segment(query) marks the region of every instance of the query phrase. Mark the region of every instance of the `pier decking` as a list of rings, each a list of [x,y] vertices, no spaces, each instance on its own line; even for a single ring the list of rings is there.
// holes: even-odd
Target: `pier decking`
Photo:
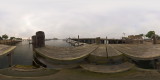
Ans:
[[[88,58],[90,63],[88,63],[80,65],[83,69],[94,72],[105,73],[113,73],[126,71],[130,69],[134,66],[133,64],[126,61],[125,62],[125,58],[122,53],[117,50],[109,44],[105,45],[98,45],[98,48],[91,53]]]
[[[123,53],[127,56],[133,59],[142,60],[151,60],[160,58],[160,52],[159,54],[160,50],[160,45],[158,44],[155,45],[151,44],[122,44],[124,45],[120,44],[113,44],[115,45],[111,45],[119,51]]]
[[[128,62],[126,62],[121,64],[115,65],[111,65],[105,66],[107,65],[102,65],[88,64],[82,64],[81,67],[86,70],[93,71],[91,72],[105,73],[114,73],[126,71],[132,68],[134,65]]]
[[[111,45],[99,45],[97,49],[93,52],[90,54],[93,55],[105,57],[112,57],[121,55],[122,53],[113,48]]]
[[[4,45],[0,45],[0,56],[2,56],[12,51],[17,47],[15,46],[10,46]]]
[[[37,68],[33,69],[29,67],[28,69],[28,65],[26,69],[24,68],[17,67],[15,66],[11,66],[13,67],[2,69],[0,69],[0,75],[4,75],[8,77],[38,77],[47,76],[52,74],[52,75],[58,72],[58,70],[49,69],[41,68]]]
[[[87,45],[83,45],[85,46],[75,47],[65,47],[67,48],[61,47],[51,47],[47,46],[40,48],[36,48],[35,50],[38,54],[40,56],[44,58],[46,58],[50,60],[53,60],[53,63],[71,63],[78,62],[82,60],[90,54],[97,46]]]
[[[104,64],[113,63],[122,62],[123,57],[121,52],[120,52],[115,49],[110,45],[99,45],[97,49],[96,49],[91,53],[89,57],[89,61],[97,64]]]
[[[108,69],[108,66],[113,65],[118,66],[123,65],[123,67],[128,60],[129,62],[128,58],[132,60],[137,62],[134,64],[141,64],[141,61],[150,60],[149,64],[147,65],[152,64],[153,67],[156,66],[156,62],[160,59],[160,55],[159,53],[160,49],[159,44],[154,45],[152,44],[108,44],[106,45],[102,44],[98,45],[94,44],[89,45],[87,44],[82,46],[76,47],[65,48],[63,47],[51,47],[47,46],[39,48],[36,48],[35,51],[37,55],[37,59],[40,56],[39,60],[44,63],[44,62],[47,63],[54,65],[55,64],[60,64],[65,66],[64,69],[66,66],[66,64],[74,64],[78,65],[77,63],[84,61],[87,61],[89,66],[94,66],[98,69],[99,66],[106,66]],[[123,69],[126,70],[132,67],[128,67],[127,69]],[[119,67],[120,72],[121,71],[121,67]],[[82,68],[86,69],[84,68],[87,68],[83,66]],[[95,65],[90,65],[90,63],[93,64]],[[156,59],[157,61],[154,60]]]
[[[109,39],[102,39],[105,41],[101,41],[100,37],[95,38],[97,39],[92,39],[96,41],[94,41],[89,40],[89,43],[91,42],[95,42],[95,44],[85,44],[77,47],[57,47],[45,46],[44,39],[45,38],[44,33],[43,31],[40,31],[36,33],[36,36],[32,36],[33,43],[34,47],[35,55],[34,53],[34,58],[37,59],[42,66],[47,67],[47,64],[52,66],[55,64],[59,66],[60,65],[62,65],[62,69],[64,65],[72,64],[81,65],[81,63],[86,63],[86,65],[82,66],[81,67],[90,71],[96,72],[100,72],[104,73],[102,68],[106,68],[107,73],[112,73],[112,71],[108,71],[112,68],[113,68],[113,72],[119,72],[127,70],[132,68],[131,67],[132,63],[135,63],[136,65],[147,61],[144,60],[150,61],[146,64],[152,65],[155,69],[156,68],[155,66],[160,67],[156,64],[159,63],[160,63],[160,54],[158,53],[160,50],[160,49],[159,45],[148,44],[144,43],[146,44],[139,43],[139,39],[137,44],[117,44],[121,42],[123,43],[123,41],[113,40],[113,45],[112,43],[106,44],[102,44],[103,42],[108,43]],[[78,36],[78,42],[77,43],[81,42],[82,39],[81,38],[80,40]],[[68,40],[72,40],[74,39],[70,39]],[[91,71],[90,69],[91,67]]]

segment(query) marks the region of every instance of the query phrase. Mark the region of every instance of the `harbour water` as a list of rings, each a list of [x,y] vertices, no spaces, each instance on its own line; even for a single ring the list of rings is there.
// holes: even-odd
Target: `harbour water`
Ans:
[[[12,57],[13,63],[13,65],[32,65],[33,53],[33,49],[31,44],[30,46],[28,41],[23,41],[15,45],[17,46],[15,50],[14,49],[13,59]],[[68,47],[72,46],[68,43],[62,40],[48,40],[50,41],[45,41],[45,44],[49,46],[66,47]],[[9,67],[8,61],[8,57],[6,56],[2,57],[0,57],[0,68],[5,68]]]
[[[45,41],[45,45],[51,46],[64,47],[70,47],[71,45],[65,41],[61,40],[48,40],[50,41]]]

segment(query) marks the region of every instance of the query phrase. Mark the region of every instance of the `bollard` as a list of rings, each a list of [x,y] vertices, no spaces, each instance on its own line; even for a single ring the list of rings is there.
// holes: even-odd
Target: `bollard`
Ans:
[[[79,45],[79,34],[78,36],[78,47]]]
[[[35,35],[33,36],[32,37],[32,43],[33,49],[37,47],[36,44],[36,35]]]
[[[39,31],[37,32],[36,33],[36,47],[44,47],[45,45],[45,35],[43,31]]]
[[[13,66],[12,65],[12,52],[8,53],[7,57],[8,55],[9,67]]]
[[[158,72],[160,72],[160,62],[156,62],[156,67]]]
[[[95,41],[97,43],[95,44],[100,44],[100,37],[97,37]]]

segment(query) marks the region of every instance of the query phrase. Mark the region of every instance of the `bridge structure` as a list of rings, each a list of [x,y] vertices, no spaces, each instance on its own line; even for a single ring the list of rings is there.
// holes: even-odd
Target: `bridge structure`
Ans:
[[[99,40],[100,42],[100,44],[108,44],[106,43],[111,44],[120,44],[124,43],[124,40],[120,39],[109,39],[97,37],[98,38],[78,38],[80,39],[76,38],[71,38],[71,40],[78,41],[84,43],[86,43],[91,44],[96,43],[97,39],[101,39]]]

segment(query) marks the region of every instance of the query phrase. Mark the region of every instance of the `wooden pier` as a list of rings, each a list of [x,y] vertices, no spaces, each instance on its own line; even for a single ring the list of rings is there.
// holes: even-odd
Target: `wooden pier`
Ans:
[[[90,64],[82,64],[81,67],[86,70],[93,72],[102,73],[114,73],[123,72],[131,69],[131,68],[135,65],[128,62],[125,62],[125,63],[114,65],[106,65],[108,66],[104,65],[100,65]]]
[[[13,66],[12,65],[12,60],[13,50],[17,47],[15,46],[10,46],[4,45],[0,45],[0,57],[7,57],[8,55],[8,62],[9,60],[8,64],[9,62],[9,67]]]
[[[89,61],[93,63],[100,64],[112,64],[119,63],[123,62],[123,57],[122,53],[113,48],[111,45],[107,44],[108,45],[104,45],[100,44],[102,45],[98,45],[98,47],[92,52],[88,58]]]
[[[144,68],[151,68],[158,69],[160,67],[159,62],[160,64],[160,52],[159,54],[160,50],[160,44],[156,44],[149,43],[145,44],[124,44],[126,45],[116,44],[112,45],[113,47],[124,54],[128,59],[130,61],[134,63],[139,67]]]
[[[142,60],[148,60],[159,59],[160,57],[160,52],[159,54],[160,50],[160,45],[158,44],[155,45],[151,44],[127,44],[123,45],[119,44],[116,44],[112,45],[114,48],[123,53],[127,56],[133,59]]]
[[[123,42],[123,40],[121,39],[112,39],[100,38],[100,44],[106,44],[108,40],[109,45],[110,44],[122,44]],[[78,38],[80,39],[76,38],[71,38],[71,40],[78,41],[84,43],[86,43],[91,44],[96,43],[96,38]]]
[[[38,54],[37,53],[37,57],[42,57],[47,59],[53,62],[54,63],[62,64],[66,64],[69,63],[67,64],[73,63],[71,64],[78,62],[82,61],[82,60],[88,56],[92,51],[96,49],[96,46],[88,45],[83,45],[85,46],[77,47],[51,47],[47,46],[39,48],[36,48],[35,50]]]
[[[17,46],[10,46],[4,45],[0,45],[0,56],[8,55],[9,53],[13,51],[16,47]]]
[[[134,65],[132,64],[139,64],[140,61],[150,60],[152,62],[146,64],[152,64],[152,67],[153,65],[155,69],[157,67],[157,63],[160,62],[160,56],[159,51],[160,53],[160,48],[158,44],[154,45],[150,43],[151,44],[146,43],[142,44],[138,42],[138,44],[101,44],[101,39],[99,38],[94,39],[96,44],[85,44],[81,46],[75,47],[67,47],[69,48],[63,47],[57,47],[45,46],[44,42],[40,42],[43,41],[44,41],[44,32],[41,32],[35,33],[43,36],[34,36],[32,37],[33,41],[33,45],[36,46],[34,49],[35,52],[34,57],[43,64],[47,67],[47,66],[52,64],[55,65],[62,65],[62,67],[63,69],[66,64],[66,66],[70,66],[70,64],[77,64],[81,65],[82,62],[82,68],[87,69],[90,71],[96,70],[95,71],[95,72],[99,72],[105,73],[105,72],[102,71],[104,70],[98,69],[102,67],[107,68],[106,70],[107,72],[106,73],[113,72],[107,70],[110,70],[111,67],[114,73],[115,72],[123,71],[131,69]],[[93,67],[94,65],[94,69],[90,69],[89,67]],[[81,39],[77,40],[80,41],[81,41]],[[109,39],[105,39],[103,40],[107,40]],[[128,67],[126,66],[129,65]]]

